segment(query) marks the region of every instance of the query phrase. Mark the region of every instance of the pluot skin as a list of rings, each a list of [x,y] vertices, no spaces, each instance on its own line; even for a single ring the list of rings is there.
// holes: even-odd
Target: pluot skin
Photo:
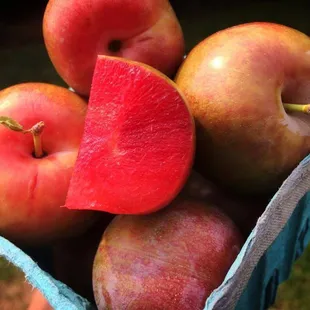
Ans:
[[[194,157],[195,145],[195,128],[193,119],[187,106],[186,100],[173,81],[157,70],[142,63],[109,56],[98,56],[85,122],[85,126],[78,156],[71,179],[65,206],[70,209],[93,210],[108,212],[114,214],[145,214],[153,212],[165,207],[178,195],[190,174]]]
[[[45,127],[42,133],[42,145],[46,156],[39,158],[33,157],[34,146],[32,135],[14,131],[0,125],[0,168],[1,172],[0,183],[0,235],[6,237],[12,241],[24,244],[39,244],[51,242],[57,239],[80,233],[93,223],[94,212],[87,212],[71,211],[61,207],[64,203],[74,164],[76,159],[83,130],[87,104],[80,97],[66,89],[58,86],[42,83],[25,83],[9,87],[0,92],[0,116],[8,116],[20,123],[26,130],[40,121],[45,121]]]
[[[211,179],[229,190],[246,195],[270,194],[277,190],[284,180],[304,157],[310,153],[310,116],[299,113],[286,113],[282,103],[310,104],[310,38],[301,32],[279,24],[256,22],[232,27],[213,34],[194,47],[181,66],[176,76],[175,81],[186,97],[196,122],[197,144],[195,168],[206,177]]]
[[[93,269],[93,286],[96,303],[99,310],[106,309],[129,309],[133,310],[162,309],[170,310],[203,309],[206,299],[215,288],[221,283],[239,251],[243,241],[238,229],[232,221],[220,211],[214,207],[199,201],[180,199],[175,200],[171,205],[153,214],[137,216],[129,215],[119,215],[114,218],[104,233],[95,258]]]
[[[122,0],[50,0],[47,5],[43,22],[43,31],[46,48],[53,64],[62,78],[80,94],[89,95],[92,77],[95,66],[97,55],[103,55],[118,56],[145,63],[171,76],[175,73],[182,60],[184,52],[184,40],[182,30],[175,14],[168,0],[146,0],[142,1]]]

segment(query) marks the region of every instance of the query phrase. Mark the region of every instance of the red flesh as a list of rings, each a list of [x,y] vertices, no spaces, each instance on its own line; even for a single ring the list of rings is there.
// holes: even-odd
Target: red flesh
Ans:
[[[165,206],[177,196],[186,181],[191,169],[194,152],[194,124],[184,99],[169,79],[155,70],[136,62],[130,62],[120,58],[99,55],[95,70],[82,141],[78,157],[70,184],[65,207],[72,209],[88,209],[104,211],[116,214],[141,214],[153,212]]]

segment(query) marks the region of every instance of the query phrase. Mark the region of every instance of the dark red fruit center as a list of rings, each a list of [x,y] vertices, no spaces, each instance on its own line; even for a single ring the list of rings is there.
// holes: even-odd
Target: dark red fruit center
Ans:
[[[49,154],[47,152],[43,151],[43,155],[40,157],[36,157],[35,154],[34,150],[31,154],[33,158],[38,159],[40,159],[45,157]]]

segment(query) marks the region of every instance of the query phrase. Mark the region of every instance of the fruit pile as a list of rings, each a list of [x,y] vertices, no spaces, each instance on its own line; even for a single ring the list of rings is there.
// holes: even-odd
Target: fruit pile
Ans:
[[[37,81],[15,85],[0,91],[0,140],[2,145],[0,157],[1,181],[0,234],[19,246],[52,246],[55,277],[96,304],[99,309],[203,309],[207,298],[221,283],[268,201],[302,159],[310,153],[310,82],[310,39],[304,34],[287,26],[271,23],[247,23],[222,30],[206,38],[184,56],[185,44],[181,27],[169,1],[97,0],[50,0],[44,14],[43,31],[46,48],[54,67],[70,89]]]

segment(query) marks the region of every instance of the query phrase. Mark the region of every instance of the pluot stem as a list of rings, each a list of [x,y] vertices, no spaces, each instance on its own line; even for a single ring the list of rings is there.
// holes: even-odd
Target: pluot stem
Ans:
[[[32,133],[34,145],[34,155],[36,158],[40,158],[44,156],[44,151],[43,153],[42,145],[41,134],[43,130],[45,125],[43,121],[41,121],[35,125],[28,131]]]
[[[309,114],[310,116],[310,104],[296,104],[284,103],[283,105],[285,110],[288,112],[300,112],[305,114]]]
[[[22,125],[18,123],[18,122],[11,118],[6,116],[0,116],[0,123],[11,130],[20,132],[25,133],[31,133],[33,137],[34,149],[34,155],[36,158],[40,158],[44,156],[44,153],[42,147],[42,142],[41,135],[45,125],[43,121],[41,121],[37,123],[29,129],[25,130]]]

